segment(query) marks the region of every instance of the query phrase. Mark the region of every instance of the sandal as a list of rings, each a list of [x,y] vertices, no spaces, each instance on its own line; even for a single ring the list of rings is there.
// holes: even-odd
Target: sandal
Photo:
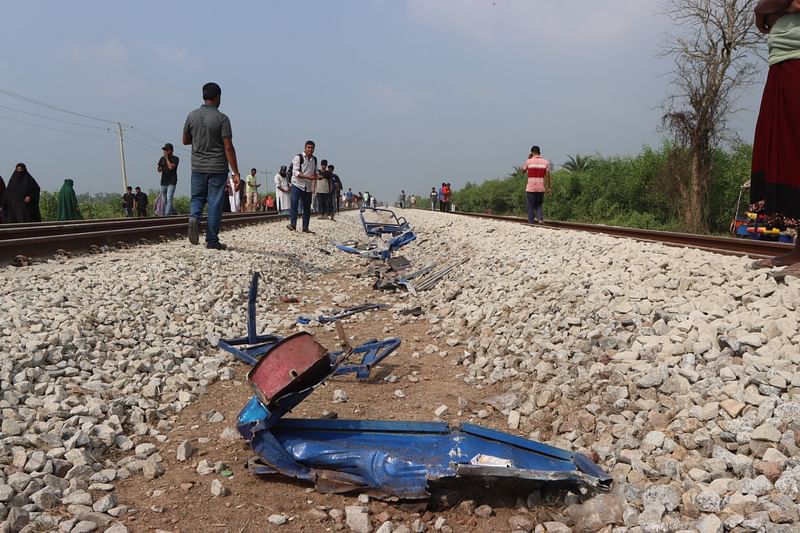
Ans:
[[[754,270],[761,269],[768,269],[786,266],[779,258],[775,257],[771,258],[766,258],[757,260],[752,263],[750,267]]]

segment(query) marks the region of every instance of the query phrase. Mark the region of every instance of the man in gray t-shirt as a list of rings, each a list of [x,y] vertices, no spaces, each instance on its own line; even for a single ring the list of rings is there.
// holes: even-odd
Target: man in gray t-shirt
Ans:
[[[192,146],[191,202],[188,234],[191,244],[199,243],[199,224],[204,207],[208,203],[208,212],[206,232],[206,243],[208,248],[220,250],[225,249],[225,245],[219,242],[218,234],[221,224],[223,202],[229,167],[235,178],[240,177],[236,155],[232,140],[232,132],[229,118],[218,110],[221,100],[221,88],[214,82],[203,85],[203,105],[189,114],[184,125],[183,136],[183,144]]]

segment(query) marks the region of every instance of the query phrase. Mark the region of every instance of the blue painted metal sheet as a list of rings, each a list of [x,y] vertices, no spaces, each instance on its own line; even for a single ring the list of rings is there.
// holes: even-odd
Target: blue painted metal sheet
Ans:
[[[390,258],[394,252],[417,239],[416,235],[413,231],[409,230],[394,237],[387,242],[384,248],[380,248],[376,243],[370,243],[365,247],[350,243],[342,243],[334,245],[336,249],[349,253],[372,259],[386,260]]]
[[[602,488],[610,486],[611,478],[587,459],[570,452],[503,433],[468,424],[452,431],[445,423],[426,423],[379,421],[281,419],[267,431],[259,431],[252,435],[251,445],[269,469],[260,473],[278,473],[291,477],[308,480],[310,476],[295,474],[311,468],[318,489],[337,492],[358,490],[381,496],[408,499],[424,499],[429,496],[430,482],[469,477],[492,478],[512,477],[533,482],[556,482]],[[283,451],[275,453],[275,442],[280,443]],[[593,467],[579,466],[581,459]],[[288,454],[296,464],[285,461]]]
[[[404,217],[398,217],[393,210],[381,208],[368,208],[360,208],[360,218],[364,229],[367,236],[371,237],[375,236],[379,237],[385,234],[396,236],[406,232],[410,230],[410,226]],[[371,221],[367,220],[365,214],[370,213],[378,215],[382,214],[389,217],[392,221],[391,222]]]

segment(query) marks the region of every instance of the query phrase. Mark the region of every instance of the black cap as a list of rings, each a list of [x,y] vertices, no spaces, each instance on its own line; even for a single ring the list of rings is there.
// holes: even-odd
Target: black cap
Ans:
[[[167,143],[163,146],[162,150],[174,150],[174,148],[172,144],[171,143]]]
[[[287,166],[286,165],[282,165],[280,168],[280,170],[284,170],[283,171],[287,170]]]

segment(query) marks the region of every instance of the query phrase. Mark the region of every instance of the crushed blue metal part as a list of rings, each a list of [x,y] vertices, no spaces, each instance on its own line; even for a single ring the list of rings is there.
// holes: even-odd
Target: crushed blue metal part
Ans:
[[[394,252],[405,246],[416,239],[416,234],[410,230],[391,238],[386,244],[386,248],[380,248],[378,244],[372,242],[365,245],[361,245],[352,241],[335,245],[336,249],[349,253],[372,259],[386,260],[390,258]]]
[[[283,341],[284,337],[273,335],[258,335],[256,320],[256,302],[258,286],[259,272],[253,272],[248,298],[247,336],[233,339],[219,339],[217,346],[233,355],[250,366],[254,366],[279,343]],[[394,337],[382,340],[373,339],[349,350],[342,350],[328,353],[334,371],[332,375],[339,375],[355,373],[358,380],[368,380],[372,368],[394,352],[400,346],[400,340]],[[361,307],[361,311],[351,308],[349,314],[344,313],[336,316],[331,322],[365,310],[387,307],[381,304],[370,304]]]
[[[404,217],[398,217],[391,209],[377,208],[366,208],[362,207],[360,210],[360,216],[363,228],[368,237],[379,237],[385,234],[396,236],[410,231],[410,226]],[[371,221],[367,221],[365,213],[383,214],[385,218],[391,219],[391,222]]]
[[[584,456],[497,431],[466,423],[453,430],[444,423],[339,420],[278,419],[272,427],[266,427],[263,422],[270,418],[270,412],[254,398],[239,416],[239,429],[259,457],[249,464],[250,471],[257,475],[279,474],[311,482],[322,492],[342,492],[359,491],[382,497],[406,499],[427,499],[430,495],[430,482],[461,478],[514,478],[531,482],[568,484],[604,490],[610,487],[611,479],[605,472]]]
[[[258,455],[249,464],[250,472],[260,475],[282,475],[314,483],[319,492],[348,492],[357,490],[377,497],[422,500],[430,496],[432,483],[456,480],[465,481],[472,479],[483,482],[508,479],[535,484],[555,484],[597,489],[609,489],[613,479],[585,456],[501,432],[470,424],[451,429],[444,423],[342,420],[287,419],[282,418],[329,378],[343,371],[342,360],[329,353],[319,357],[297,357],[298,369],[286,372],[285,362],[292,349],[310,341],[295,335],[278,343],[262,357],[248,376],[257,393],[240,413],[237,424],[240,433]]]

